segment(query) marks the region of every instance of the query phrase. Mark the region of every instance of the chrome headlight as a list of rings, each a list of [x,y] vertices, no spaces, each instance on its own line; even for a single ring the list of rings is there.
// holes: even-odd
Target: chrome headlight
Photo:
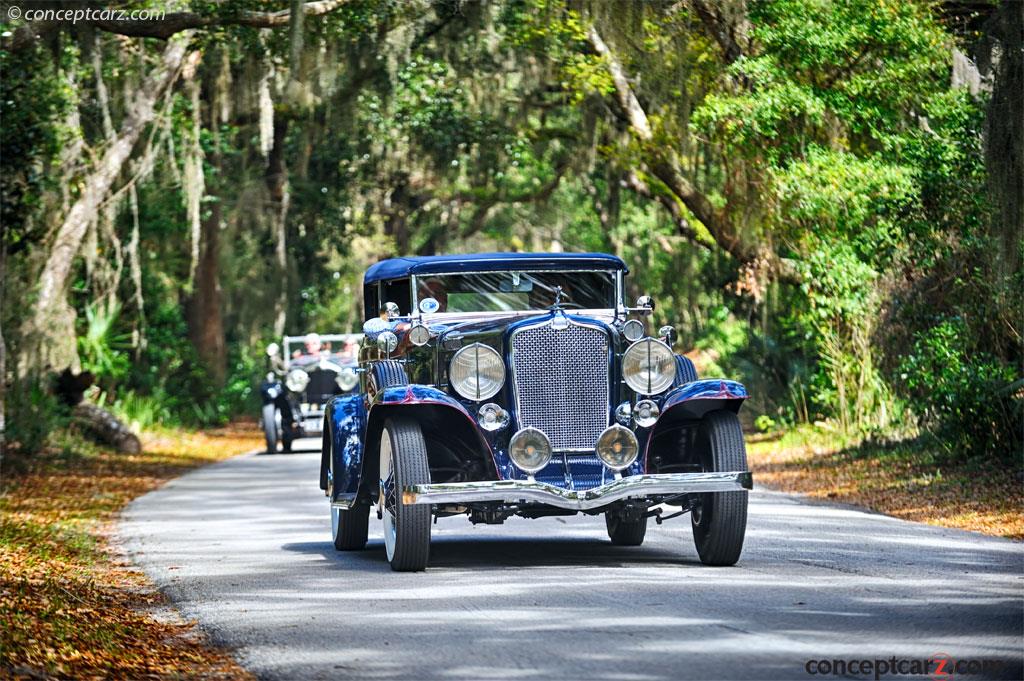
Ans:
[[[309,382],[309,376],[303,369],[293,369],[286,374],[285,384],[289,391],[296,392],[301,392],[305,389]]]
[[[515,433],[509,442],[509,455],[515,465],[528,474],[533,474],[544,468],[551,461],[552,449],[548,437],[539,429],[527,427]]]
[[[627,349],[623,356],[623,377],[628,386],[637,393],[645,395],[653,395],[665,391],[672,385],[675,375],[675,358],[671,349],[664,343],[651,338],[648,338],[635,343]]]
[[[505,381],[505,368],[501,357],[497,351],[486,345],[476,343],[465,347],[456,352],[449,365],[449,381],[458,394],[467,399],[477,401],[489,399],[498,393]]]
[[[602,433],[597,442],[596,449],[598,455],[607,467],[615,471],[619,471],[629,467],[636,460],[639,451],[637,439],[631,430],[619,425],[612,425]]]
[[[336,378],[336,382],[340,389],[347,392],[353,389],[358,383],[358,375],[354,370],[348,367],[344,367]]]

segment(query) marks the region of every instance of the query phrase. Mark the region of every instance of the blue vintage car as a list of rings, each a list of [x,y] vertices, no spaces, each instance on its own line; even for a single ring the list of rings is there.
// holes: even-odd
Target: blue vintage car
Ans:
[[[650,517],[660,521],[689,512],[697,551],[705,565],[733,565],[739,558],[744,540],[748,495],[752,482],[737,412],[748,394],[742,384],[721,378],[699,380],[690,360],[673,352],[671,326],[649,335],[644,321],[654,304],[646,295],[630,308],[624,302],[625,263],[607,254],[496,253],[395,258],[372,265],[363,278],[366,320],[359,358],[360,391],[332,399],[326,406],[320,484],[330,500],[334,546],[339,550],[360,550],[366,545],[370,510],[382,519],[387,557],[394,571],[419,571],[427,567],[433,516],[466,515],[472,523],[500,523],[514,515],[533,518],[581,513],[604,516],[612,544],[634,546],[642,544]]]

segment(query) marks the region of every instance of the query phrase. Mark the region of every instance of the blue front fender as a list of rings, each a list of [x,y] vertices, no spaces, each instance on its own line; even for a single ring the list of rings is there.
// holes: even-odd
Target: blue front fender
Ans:
[[[330,421],[330,433],[332,449],[334,456],[334,476],[333,487],[336,495],[354,494],[358,488],[359,475],[363,454],[363,437],[367,416],[363,395],[358,393],[334,397],[328,404],[327,410]]]
[[[374,453],[378,452],[379,440],[387,417],[402,413],[407,414],[422,425],[428,442],[433,438],[447,441],[460,440],[469,443],[473,451],[490,462],[495,476],[499,476],[493,450],[471,413],[458,401],[443,391],[431,386],[415,384],[404,386],[388,388],[376,394],[369,405],[363,439],[363,445],[368,457],[360,467],[360,474],[365,486],[371,482],[374,487],[379,463]],[[352,494],[358,491],[361,482],[353,480],[347,491]],[[436,419],[439,410],[448,414],[440,420]]]
[[[739,382],[723,379],[704,379],[684,384],[670,391],[663,400],[659,422],[663,419],[676,419],[680,417],[697,420],[710,411],[721,409],[728,409],[736,413],[748,395],[746,388]]]
[[[723,379],[702,379],[676,387],[666,394],[661,403],[661,412],[656,422],[642,435],[641,444],[643,452],[644,470],[647,470],[647,461],[651,451],[651,445],[660,434],[700,421],[708,412],[725,409],[737,413],[748,396],[747,389],[739,382]]]
[[[446,393],[432,386],[418,385],[409,385],[397,387],[388,388],[376,395],[370,408],[371,417],[377,407],[385,405],[433,404],[445,405],[459,411],[472,421],[472,417],[463,405]]]

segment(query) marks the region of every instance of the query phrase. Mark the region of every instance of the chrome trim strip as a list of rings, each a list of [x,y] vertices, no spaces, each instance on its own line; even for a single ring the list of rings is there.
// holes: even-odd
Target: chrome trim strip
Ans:
[[[616,501],[629,498],[698,493],[740,491],[752,489],[752,473],[744,472],[653,474],[625,477],[596,488],[578,491],[565,489],[533,480],[510,480],[452,483],[437,483],[404,487],[402,500],[404,504],[461,504],[492,501],[515,502],[534,502],[579,511],[595,509]]]

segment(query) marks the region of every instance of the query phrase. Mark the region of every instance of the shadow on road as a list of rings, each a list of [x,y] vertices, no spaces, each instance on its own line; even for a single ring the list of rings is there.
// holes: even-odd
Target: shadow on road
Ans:
[[[495,568],[501,570],[538,567],[589,567],[620,568],[635,565],[640,566],[700,565],[697,557],[650,547],[616,547],[606,541],[581,537],[556,537],[540,539],[533,537],[498,537],[475,538],[438,537],[432,540],[430,551],[430,567],[432,571],[445,568]],[[281,545],[284,550],[305,554],[319,555],[345,569],[368,570],[389,570],[382,541],[371,540],[363,551],[337,552],[329,542],[299,542]]]

